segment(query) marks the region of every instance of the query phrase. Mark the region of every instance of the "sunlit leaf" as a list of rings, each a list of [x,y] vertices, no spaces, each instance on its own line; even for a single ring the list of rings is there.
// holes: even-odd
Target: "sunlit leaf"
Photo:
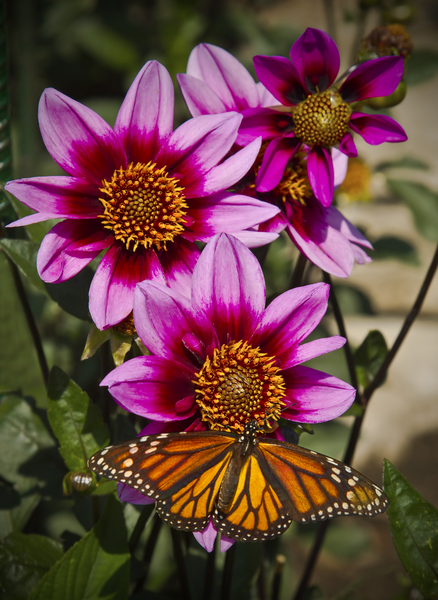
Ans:
[[[336,284],[334,288],[339,305],[343,314],[376,314],[372,306],[370,298],[364,291],[353,285],[341,284]]]
[[[405,156],[398,160],[386,161],[378,164],[375,168],[376,171],[383,171],[388,169],[397,168],[409,168],[423,170],[427,170],[430,168],[429,164],[419,159],[413,157]]]
[[[102,516],[97,525],[69,550],[50,570],[40,581],[30,596],[28,600],[95,600],[125,600],[128,596],[129,574],[129,557],[126,528],[123,516],[122,506],[113,496],[109,496]]]
[[[421,184],[413,182],[401,180],[388,179],[387,183],[392,192],[406,204],[410,209],[412,213],[417,227],[419,231],[423,236],[432,241],[438,241],[438,194]]]
[[[427,599],[435,599],[438,595],[438,509],[424,499],[421,495],[401,474],[389,461],[385,459],[384,470],[384,489],[390,501],[390,505],[387,512],[394,544],[401,561],[413,582]]]
[[[393,259],[413,265],[419,265],[420,261],[417,250],[411,242],[394,236],[383,236],[373,242],[374,251],[372,254],[373,260],[378,260]]]
[[[54,433],[60,444],[60,452],[69,470],[74,471],[87,471],[87,460],[91,455],[104,446],[109,444],[109,434],[99,409],[90,400],[87,394],[80,389],[60,368],[54,367],[51,372],[48,391],[48,417]]]
[[[354,357],[356,368],[356,372],[359,384],[366,388],[377,373],[386,357],[388,350],[385,339],[381,332],[377,330],[373,330],[368,333],[365,339],[355,352]]]
[[[44,536],[33,534],[12,533],[0,541],[0,579],[2,592],[8,600],[27,600],[30,593],[40,579],[53,565],[56,561],[60,559],[63,553],[61,544]]]

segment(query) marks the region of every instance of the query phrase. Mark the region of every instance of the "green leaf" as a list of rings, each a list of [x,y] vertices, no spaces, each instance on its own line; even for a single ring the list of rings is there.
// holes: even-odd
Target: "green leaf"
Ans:
[[[9,394],[1,397],[0,402],[0,477],[4,479],[0,516],[0,534],[4,536],[14,531],[20,531],[25,525],[41,498],[41,490],[47,483],[47,478],[57,474],[53,466],[53,458],[56,454],[54,441],[45,427],[38,415],[34,413],[28,403],[16,394]]]
[[[424,170],[428,170],[430,167],[427,163],[419,159],[407,156],[400,159],[392,161],[386,161],[378,164],[375,168],[376,171],[383,171],[388,169],[397,168],[408,168]]]
[[[88,293],[91,282],[95,274],[90,267],[86,267],[74,277],[67,281],[55,284],[45,284],[46,289],[52,299],[59,304],[60,307],[68,313],[82,320],[90,321],[88,306]]]
[[[40,581],[30,596],[28,600],[96,600],[125,600],[128,596],[129,574],[129,558],[126,527],[123,516],[122,505],[112,496],[108,496],[104,512],[97,525],[69,550],[51,569]]]
[[[45,286],[38,273],[36,265],[36,259],[39,247],[35,242],[29,240],[15,239],[7,239],[5,238],[0,240],[0,244],[8,256],[16,265],[22,274],[26,276],[36,288],[47,294]]]
[[[80,389],[60,368],[54,366],[50,375],[48,391],[48,417],[54,433],[60,444],[60,452],[69,470],[74,471],[87,471],[87,460],[91,455],[104,446],[109,444],[109,434],[98,407],[92,404],[87,394]]]
[[[349,284],[336,284],[334,288],[339,305],[343,314],[376,314],[372,306],[371,301],[367,294],[359,288]]]
[[[396,550],[403,565],[414,583],[426,598],[435,599],[438,595],[438,509],[424,499],[415,489],[388,460],[385,460],[384,469],[384,489],[390,501],[388,513],[391,532]]]
[[[417,227],[420,233],[428,239],[435,242],[438,241],[438,194],[421,184],[403,180],[388,179],[387,183],[391,191],[404,202],[410,209],[412,213]]]
[[[376,330],[372,330],[368,334],[363,342],[355,352],[354,357],[358,381],[363,387],[367,387],[379,370],[388,352],[387,344],[384,337],[380,331]]]
[[[438,52],[431,50],[422,49],[418,50],[414,50],[411,55],[407,68],[407,73],[405,79],[408,86],[416,85],[432,78],[438,73]]]
[[[35,534],[27,535],[20,533],[12,533],[0,542],[0,579],[2,591],[9,600],[26,600],[34,587],[44,574],[61,558],[63,553],[61,544],[49,538]]]
[[[408,264],[419,265],[420,261],[417,250],[409,241],[393,236],[383,236],[373,242],[374,251],[372,254],[373,260],[378,260],[395,259]]]

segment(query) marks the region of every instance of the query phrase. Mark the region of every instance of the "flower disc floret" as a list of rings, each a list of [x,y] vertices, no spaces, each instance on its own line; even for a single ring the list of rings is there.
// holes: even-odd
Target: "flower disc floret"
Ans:
[[[293,111],[294,127],[294,133],[299,138],[307,145],[312,146],[321,146],[330,147],[339,143],[348,132],[348,130],[352,109],[350,105],[343,101],[339,93],[333,90],[327,90],[327,91],[310,95],[307,99],[297,105]]]
[[[262,428],[267,415],[276,421],[280,416],[281,410],[286,404],[281,400],[286,395],[284,378],[279,374],[280,368],[275,366],[276,359],[243,341],[232,342],[215,349],[211,360],[208,356],[201,370],[195,374],[196,401],[200,407],[203,422],[207,422],[209,429],[242,433],[246,424],[252,420],[256,420]]]
[[[303,205],[307,205],[307,200],[313,196],[309,181],[307,174],[307,169],[305,161],[299,157],[295,156],[285,169],[284,174],[280,182],[276,187],[273,192],[276,196],[280,197],[284,204],[291,201],[297,202]]]
[[[150,162],[146,164],[139,163],[135,165],[131,163],[126,170],[122,168],[115,171],[110,182],[104,180],[100,191],[106,195],[106,199],[99,198],[104,208],[104,213],[99,216],[105,228],[113,231],[115,238],[123,242],[127,249],[133,244],[131,248],[134,252],[140,244],[146,248],[154,246],[159,250],[166,249],[166,243],[174,241],[175,237],[184,231],[184,209],[189,209],[182,194],[183,188],[178,186],[178,180],[168,175],[165,167],[157,168],[155,163]]]

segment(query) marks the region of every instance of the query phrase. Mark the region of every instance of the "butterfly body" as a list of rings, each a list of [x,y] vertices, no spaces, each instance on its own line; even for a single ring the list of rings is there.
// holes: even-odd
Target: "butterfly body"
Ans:
[[[203,531],[211,519],[219,532],[230,538],[245,541],[256,541],[273,538],[285,531],[293,520],[303,523],[317,521],[336,516],[353,514],[373,516],[386,510],[388,502],[383,492],[368,479],[353,469],[336,460],[295,445],[269,438],[257,437],[259,427],[255,421],[247,424],[243,434],[216,431],[167,433],[147,436],[106,448],[92,456],[89,462],[90,469],[103,476],[124,483],[156,501],[156,509],[161,518],[175,528],[191,531]]]

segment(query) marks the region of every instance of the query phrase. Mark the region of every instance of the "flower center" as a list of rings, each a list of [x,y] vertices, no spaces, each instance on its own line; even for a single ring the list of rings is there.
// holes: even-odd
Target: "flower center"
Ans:
[[[307,167],[305,161],[298,156],[294,156],[292,160],[288,163],[281,181],[274,190],[274,193],[281,198],[284,204],[292,200],[298,202],[303,205],[306,205],[307,201],[313,194],[307,175]]]
[[[127,317],[125,317],[122,321],[112,327],[120,333],[131,336],[137,335],[136,329],[134,323],[133,314],[133,310]]]
[[[309,146],[313,145],[330,147],[339,143],[348,131],[348,127],[352,110],[349,104],[345,103],[338,92],[330,89],[320,93],[312,94],[308,98],[297,105],[293,111],[294,129],[296,136]]]
[[[125,169],[120,169],[115,171],[110,182],[103,180],[103,187],[99,189],[107,198],[100,200],[104,208],[103,214],[99,216],[105,228],[113,230],[115,238],[123,242],[128,250],[132,244],[131,250],[135,251],[140,244],[146,248],[154,246],[159,250],[166,249],[166,242],[172,242],[184,229],[184,209],[188,208],[184,200],[183,188],[178,186],[178,180],[168,176],[165,167],[158,169],[155,164],[149,162],[148,164],[132,163]]]
[[[243,432],[245,425],[252,420],[256,420],[261,428],[261,433],[267,417],[277,420],[285,403],[281,400],[285,395],[285,383],[278,367],[274,366],[275,358],[260,352],[258,347],[254,348],[246,342],[238,341],[223,345],[214,351],[213,358],[207,358],[200,372],[196,373],[196,400],[201,409],[202,419],[208,423],[209,429],[218,430]]]

